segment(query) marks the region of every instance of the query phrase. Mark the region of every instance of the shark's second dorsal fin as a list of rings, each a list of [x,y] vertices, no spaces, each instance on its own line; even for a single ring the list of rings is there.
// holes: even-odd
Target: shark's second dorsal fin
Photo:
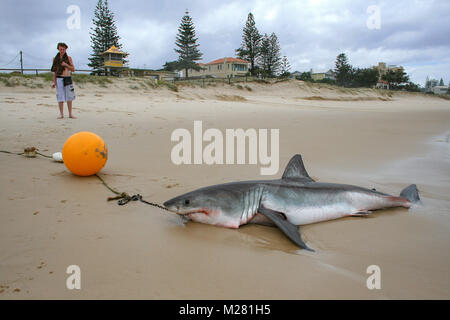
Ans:
[[[293,156],[289,162],[283,174],[282,179],[299,179],[310,182],[314,182],[314,180],[310,177],[305,168],[300,154],[296,154],[298,155]]]

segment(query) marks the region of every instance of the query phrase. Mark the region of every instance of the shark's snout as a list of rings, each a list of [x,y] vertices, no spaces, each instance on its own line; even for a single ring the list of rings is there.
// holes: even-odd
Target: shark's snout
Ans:
[[[185,215],[191,212],[192,211],[191,209],[186,202],[182,197],[178,197],[171,199],[163,203],[164,207],[165,207],[170,211],[177,214],[181,215]]]
[[[171,200],[164,202],[163,205],[164,207],[168,208],[173,204],[169,201]]]
[[[164,208],[165,206],[169,211],[179,214],[180,208],[177,204],[176,206],[176,202],[172,200],[169,200],[163,203]]]

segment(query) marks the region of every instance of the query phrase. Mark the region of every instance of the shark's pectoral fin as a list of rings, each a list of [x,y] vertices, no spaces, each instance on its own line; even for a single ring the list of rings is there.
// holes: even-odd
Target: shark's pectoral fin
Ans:
[[[309,251],[315,252],[311,249],[303,242],[300,234],[298,226],[291,223],[286,219],[284,214],[261,206],[258,210],[258,214],[259,213],[265,216],[273,222],[289,239],[300,247]]]

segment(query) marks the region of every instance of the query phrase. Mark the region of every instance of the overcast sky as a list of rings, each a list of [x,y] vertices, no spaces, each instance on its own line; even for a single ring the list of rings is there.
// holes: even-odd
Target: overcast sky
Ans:
[[[438,79],[443,78],[447,85],[450,81],[450,1],[378,0],[344,0],[340,1],[314,0],[251,0],[243,1],[207,0],[171,1],[157,0],[109,0],[109,6],[115,15],[115,20],[124,50],[129,53],[130,66],[160,69],[165,62],[178,59],[173,47],[177,30],[184,12],[188,9],[194,22],[204,63],[226,56],[235,56],[235,49],[241,45],[243,28],[249,12],[253,13],[257,27],[262,34],[274,32],[279,38],[282,54],[287,56],[291,66],[291,71],[323,71],[334,67],[335,57],[344,51],[354,67],[369,67],[381,61],[391,64],[404,66],[412,81],[423,85],[427,76]],[[62,40],[70,46],[68,51],[78,69],[87,69],[88,58],[91,52],[90,35],[94,10],[97,0],[0,0],[0,26],[1,42],[0,68],[19,66],[18,51],[23,50],[24,68],[50,68],[52,57],[57,53],[56,44]],[[73,14],[66,11],[72,4],[80,8],[80,29],[69,29],[66,22]]]

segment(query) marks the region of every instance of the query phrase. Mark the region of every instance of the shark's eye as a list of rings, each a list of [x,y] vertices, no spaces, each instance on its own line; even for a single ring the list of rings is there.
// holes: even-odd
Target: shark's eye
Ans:
[[[185,199],[184,203],[186,204],[184,205],[189,205],[190,204],[190,200],[189,199]]]

